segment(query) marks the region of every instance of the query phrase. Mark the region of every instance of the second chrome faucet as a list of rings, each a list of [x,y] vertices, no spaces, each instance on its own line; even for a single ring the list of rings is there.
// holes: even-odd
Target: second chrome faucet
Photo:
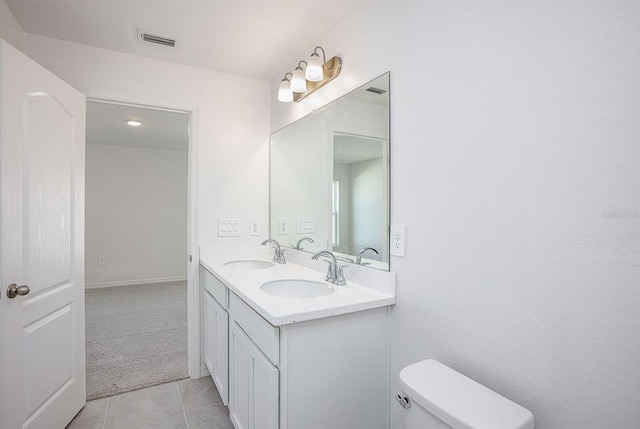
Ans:
[[[345,285],[346,283],[343,272],[344,266],[339,266],[334,255],[330,252],[326,250],[323,250],[316,253],[312,256],[312,259],[317,260],[321,256],[327,257],[329,265],[327,273],[325,280],[331,283],[338,285]]]

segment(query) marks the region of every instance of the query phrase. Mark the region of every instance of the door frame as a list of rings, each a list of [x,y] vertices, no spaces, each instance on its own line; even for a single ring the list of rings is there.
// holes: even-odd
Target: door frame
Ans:
[[[203,375],[201,371],[200,310],[199,277],[199,258],[197,181],[197,164],[198,142],[197,134],[199,118],[199,110],[197,105],[190,101],[127,93],[91,88],[77,88],[87,97],[87,101],[91,101],[126,105],[185,113],[189,115],[188,145],[187,236],[187,314],[188,358],[188,375],[192,378],[199,378]]]

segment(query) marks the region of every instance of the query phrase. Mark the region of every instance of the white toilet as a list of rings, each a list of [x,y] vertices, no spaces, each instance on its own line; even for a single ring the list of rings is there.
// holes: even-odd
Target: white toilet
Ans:
[[[397,395],[396,399],[405,408],[404,429],[534,429],[534,417],[530,411],[495,392],[435,360],[429,359],[408,366],[400,371],[399,378],[404,395]]]

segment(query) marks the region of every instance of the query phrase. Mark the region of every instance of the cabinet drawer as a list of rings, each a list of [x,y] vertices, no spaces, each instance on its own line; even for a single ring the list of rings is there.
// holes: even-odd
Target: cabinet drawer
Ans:
[[[273,326],[233,293],[229,293],[229,314],[243,330],[275,366],[279,364],[279,328]]]
[[[226,286],[218,279],[203,267],[201,265],[201,282],[204,289],[208,291],[224,309],[228,309],[228,290]]]

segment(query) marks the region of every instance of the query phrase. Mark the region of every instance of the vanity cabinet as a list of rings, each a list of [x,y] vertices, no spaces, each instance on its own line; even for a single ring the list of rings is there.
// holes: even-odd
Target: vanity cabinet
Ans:
[[[277,326],[272,325],[240,297],[225,287],[223,291],[215,290],[212,310],[206,310],[211,304],[205,304],[205,317],[211,317],[207,325],[214,325],[213,315],[219,302],[216,294],[224,301],[228,316],[228,402],[231,419],[235,429],[388,429],[388,306],[381,307]],[[209,351],[205,340],[205,356],[217,355],[213,350]]]
[[[228,378],[229,374],[228,367],[229,345],[229,318],[227,310],[228,306],[228,290],[219,280],[205,269],[201,267],[201,283],[203,287],[203,360],[216,386],[224,404],[228,405]]]

